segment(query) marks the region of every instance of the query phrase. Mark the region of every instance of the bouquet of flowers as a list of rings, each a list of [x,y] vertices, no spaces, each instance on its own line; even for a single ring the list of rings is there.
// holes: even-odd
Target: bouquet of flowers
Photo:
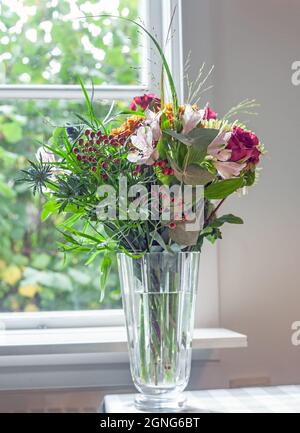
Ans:
[[[78,115],[79,123],[55,128],[52,138],[37,153],[35,162],[30,161],[30,166],[22,180],[30,183],[34,192],[43,193],[45,200],[42,216],[43,221],[52,213],[64,213],[67,217],[60,227],[65,243],[59,243],[63,251],[77,253],[85,252],[90,255],[88,263],[104,252],[101,268],[104,284],[110,264],[110,253],[123,252],[137,258],[147,252],[172,251],[200,251],[205,238],[213,242],[221,237],[221,226],[225,223],[241,224],[243,220],[231,214],[218,216],[217,211],[229,195],[255,183],[258,162],[263,151],[263,146],[255,134],[234,118],[238,111],[247,111],[256,104],[247,99],[231,110],[224,116],[220,118],[209,105],[201,107],[191,101],[197,97],[205,80],[201,80],[202,70],[194,83],[188,83],[189,94],[187,103],[179,105],[173,78],[162,48],[154,36],[140,23],[131,21],[148,35],[159,52],[162,62],[161,95],[150,93],[135,97],[127,110],[115,113],[112,106],[104,119],[98,119],[95,114],[93,96],[89,96],[84,84],[80,82],[87,106],[87,116]],[[165,81],[168,85],[171,101],[166,101]],[[193,188],[202,190],[196,194]]]
[[[37,152],[37,161],[31,163],[22,180],[31,183],[34,192],[43,193],[45,200],[42,216],[43,221],[52,213],[65,213],[67,217],[60,229],[65,241],[59,245],[64,251],[76,253],[87,252],[90,256],[88,264],[104,251],[101,269],[104,276],[110,264],[109,253],[122,252],[137,257],[147,252],[170,251],[200,251],[205,238],[213,242],[221,237],[221,226],[225,223],[241,224],[243,220],[231,214],[216,215],[221,205],[230,194],[249,186],[255,182],[257,169],[263,147],[256,135],[237,120],[231,120],[238,110],[250,109],[254,102],[247,100],[230,110],[227,115],[219,118],[209,105],[202,107],[190,104],[179,105],[171,76],[169,76],[173,97],[171,102],[164,102],[164,96],[151,93],[135,97],[127,111],[113,114],[111,109],[104,120],[96,119],[93,104],[82,82],[82,87],[89,111],[86,117],[80,116],[80,123],[56,128],[51,139]],[[201,225],[191,227],[196,214],[193,210],[201,200]],[[196,198],[191,189],[201,188],[200,200]],[[187,185],[191,187],[190,195],[186,193]]]

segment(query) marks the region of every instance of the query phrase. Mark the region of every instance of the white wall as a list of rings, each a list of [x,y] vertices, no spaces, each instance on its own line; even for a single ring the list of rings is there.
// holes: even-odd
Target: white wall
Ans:
[[[215,110],[221,114],[241,100],[248,97],[257,99],[261,105],[258,117],[248,116],[250,126],[265,143],[268,153],[262,162],[263,171],[258,185],[250,190],[246,197],[231,197],[223,210],[232,212],[244,218],[245,226],[227,226],[224,230],[224,238],[219,244],[219,267],[221,318],[222,325],[247,334],[249,338],[249,348],[241,350],[222,351],[220,363],[206,366],[193,372],[193,382],[203,386],[225,386],[229,379],[248,377],[270,377],[272,383],[300,383],[300,346],[294,347],[291,343],[291,323],[300,319],[300,255],[299,214],[300,205],[299,182],[300,140],[299,130],[300,98],[300,87],[294,87],[291,83],[291,63],[300,59],[300,1],[294,0],[183,0],[183,20],[184,52],[192,51],[192,64],[194,73],[203,60],[216,66],[212,79],[215,89],[203,101],[209,99]]]

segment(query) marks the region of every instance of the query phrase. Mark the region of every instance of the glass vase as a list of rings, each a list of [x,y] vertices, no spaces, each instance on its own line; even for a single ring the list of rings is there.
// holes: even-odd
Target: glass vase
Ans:
[[[124,254],[118,254],[118,264],[127,332],[131,372],[134,384],[140,393],[136,398],[135,405],[142,411],[169,410],[179,410],[184,408],[184,398],[182,392],[188,384],[191,366],[192,340],[196,292],[197,290],[200,253],[196,252],[174,253],[148,253],[140,258],[132,258]]]

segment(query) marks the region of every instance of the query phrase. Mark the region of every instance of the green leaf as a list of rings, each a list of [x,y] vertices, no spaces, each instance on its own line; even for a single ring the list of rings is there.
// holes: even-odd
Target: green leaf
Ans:
[[[21,140],[23,135],[22,133],[22,129],[19,123],[15,122],[8,122],[10,123],[5,123],[1,125],[0,129],[6,140],[10,143],[15,143]]]
[[[234,178],[232,179],[222,180],[215,183],[211,184],[205,188],[205,190],[204,194],[206,198],[210,200],[215,199],[221,199],[225,198],[234,192],[238,189],[242,187],[244,182],[242,178]]]
[[[168,248],[164,241],[162,237],[158,232],[154,230],[150,233],[150,237],[154,240],[152,241],[156,241],[164,251],[168,251]]]
[[[245,186],[252,186],[254,184],[256,176],[255,174],[255,170],[249,170],[251,171],[247,171],[244,176],[245,182]]]
[[[171,129],[164,130],[164,134],[165,133],[171,136],[182,143],[188,146],[194,146],[196,147],[207,146],[215,139],[219,132],[219,129],[201,128],[194,128],[192,131],[185,135],[177,132]]]
[[[165,145],[164,140],[162,137],[158,142],[157,146],[157,150],[159,154],[159,159],[163,160],[167,158],[166,146]]]
[[[59,127],[58,127],[54,129],[52,136],[53,140],[53,144],[57,147],[62,147],[62,146],[67,138],[67,136],[65,128]]]
[[[179,245],[192,246],[196,245],[200,231],[201,230],[193,231],[187,231],[187,224],[189,224],[190,223],[182,222],[177,222],[176,224],[176,228],[171,230],[170,228],[169,231],[169,235],[171,239]]]
[[[100,292],[101,290],[100,297],[100,302],[102,302],[105,296],[105,291],[109,274],[111,268],[112,262],[110,255],[106,253],[103,257],[101,261],[100,268]]]
[[[42,209],[41,215],[41,219],[43,222],[53,213],[57,212],[60,206],[60,204],[55,201],[56,200],[51,199],[45,203]]]
[[[216,228],[220,227],[221,226],[225,223],[236,224],[243,224],[243,220],[239,217],[236,216],[232,214],[226,214],[222,216],[213,220],[209,225],[209,227]]]
[[[202,128],[194,128],[190,133],[185,135],[178,133],[174,130],[168,129],[163,131],[185,145],[188,146],[189,150],[185,164],[188,165],[196,163],[201,163],[204,159],[207,153],[207,148],[209,144],[213,141],[220,131],[216,129]]]
[[[185,171],[181,170],[175,163],[171,158],[169,161],[172,168],[173,168],[175,177],[180,181],[186,183],[184,184],[193,186],[200,185],[205,185],[213,180],[214,176],[207,170],[203,168],[193,164],[188,166]]]
[[[97,257],[101,252],[102,254],[102,251],[100,250],[98,250],[94,252],[88,259],[85,263],[86,266],[90,265]]]

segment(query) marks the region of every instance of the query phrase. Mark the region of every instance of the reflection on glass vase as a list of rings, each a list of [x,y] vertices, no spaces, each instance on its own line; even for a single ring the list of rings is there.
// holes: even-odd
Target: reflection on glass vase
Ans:
[[[170,253],[148,253],[140,258],[132,258],[124,254],[118,254],[118,263],[127,330],[128,344],[132,377],[135,385],[140,393],[134,402],[138,408],[145,411],[158,410],[178,410],[184,406],[184,398],[182,392],[187,385],[189,379],[191,366],[192,338],[194,323],[194,314],[200,256],[200,252]]]

